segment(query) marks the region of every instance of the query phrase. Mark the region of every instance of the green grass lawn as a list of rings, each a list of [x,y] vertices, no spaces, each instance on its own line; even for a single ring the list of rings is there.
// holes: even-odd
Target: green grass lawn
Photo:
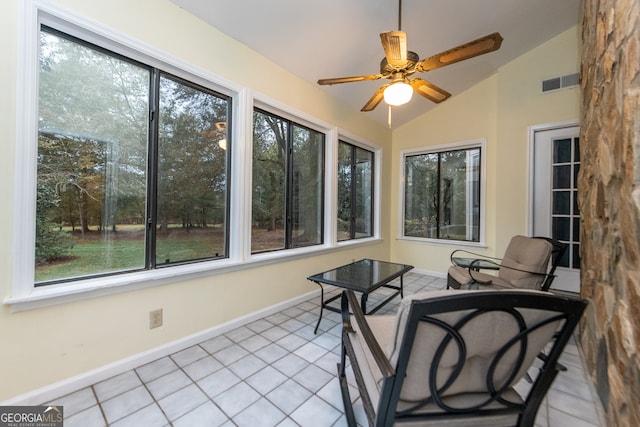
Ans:
[[[35,271],[35,279],[37,283],[94,275],[139,269],[144,268],[144,256],[145,252],[144,233],[138,228],[126,231],[116,234],[92,232],[83,239],[75,235],[75,243],[68,257],[45,265],[37,265]],[[184,261],[224,256],[223,233],[221,229],[212,227],[205,229],[198,229],[187,231],[179,231],[173,230],[167,235],[158,234],[156,251],[158,265]]]

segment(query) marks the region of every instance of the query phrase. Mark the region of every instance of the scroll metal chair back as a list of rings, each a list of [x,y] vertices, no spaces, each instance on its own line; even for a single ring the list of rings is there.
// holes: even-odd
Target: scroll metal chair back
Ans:
[[[356,425],[345,374],[346,358],[350,361],[370,426],[400,425],[407,422],[422,426],[456,425],[491,426],[498,425],[533,426],[537,411],[558,371],[558,359],[586,306],[586,301],[553,295],[546,292],[527,290],[504,291],[438,291],[421,293],[403,299],[397,316],[364,316],[352,291],[343,293],[343,350],[339,371],[343,401],[349,425]],[[544,347],[549,347],[544,361],[536,358]],[[521,381],[527,373],[534,379],[531,384]],[[517,384],[527,389],[519,392],[513,387]]]

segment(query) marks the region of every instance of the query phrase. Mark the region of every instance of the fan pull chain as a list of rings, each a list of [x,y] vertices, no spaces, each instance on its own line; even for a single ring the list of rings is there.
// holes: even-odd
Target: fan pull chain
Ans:
[[[391,105],[388,105],[388,127],[391,128]]]

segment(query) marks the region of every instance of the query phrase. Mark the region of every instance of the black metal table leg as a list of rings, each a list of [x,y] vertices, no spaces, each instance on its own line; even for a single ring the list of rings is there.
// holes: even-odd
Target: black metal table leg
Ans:
[[[324,289],[322,285],[319,283],[315,282],[313,283],[317,283],[320,287],[321,291],[321,300],[319,317],[316,325],[314,330],[314,334],[316,334],[320,324],[322,318],[324,305],[325,305],[324,300]]]

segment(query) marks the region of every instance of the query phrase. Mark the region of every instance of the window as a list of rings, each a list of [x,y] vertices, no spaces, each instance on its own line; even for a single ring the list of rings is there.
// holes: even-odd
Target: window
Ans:
[[[36,286],[137,270],[145,270],[183,263],[227,257],[229,156],[224,143],[229,144],[226,130],[232,105],[229,97],[71,36],[43,24],[40,29],[35,265]]]
[[[339,141],[338,148],[338,206],[337,219],[338,241],[369,237],[373,236],[373,207],[374,193],[373,180],[374,153],[343,141]]]
[[[319,132],[270,113],[256,109],[253,118],[253,166],[251,252],[256,253],[323,244],[324,153],[325,135]]]
[[[404,213],[403,236],[420,238],[480,242],[481,226],[480,218],[481,208],[481,144],[445,150],[413,152],[404,154]]]

